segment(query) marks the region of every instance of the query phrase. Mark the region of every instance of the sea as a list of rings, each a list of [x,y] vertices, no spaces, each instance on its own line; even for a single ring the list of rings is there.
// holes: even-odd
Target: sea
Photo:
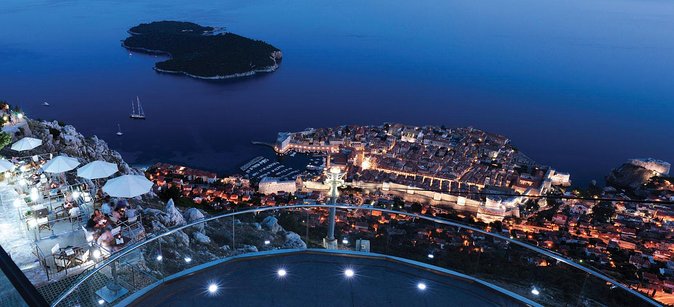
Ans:
[[[0,98],[19,105],[32,118],[55,120],[74,125],[82,134],[100,136],[134,165],[147,165],[158,161],[178,163],[228,174],[240,171],[239,167],[256,156],[274,157],[270,147],[254,145],[250,141],[274,142],[277,132],[349,124],[378,125],[388,121],[416,125],[470,126],[510,137],[514,145],[539,163],[570,173],[575,183],[584,184],[602,177],[629,158],[651,157],[674,162],[674,2],[667,0],[422,0],[418,1],[230,0],[152,0],[1,0],[0,7]],[[152,65],[165,57],[131,53],[120,46],[132,25],[159,20],[193,21],[202,25],[225,27],[227,31],[270,43],[283,50],[283,62],[276,72],[244,79],[208,81],[154,72]],[[139,97],[148,119],[130,120],[131,100]],[[119,124],[124,135],[116,136]]]

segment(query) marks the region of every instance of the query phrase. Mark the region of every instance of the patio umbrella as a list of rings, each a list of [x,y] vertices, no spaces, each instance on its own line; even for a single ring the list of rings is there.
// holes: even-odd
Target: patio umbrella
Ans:
[[[41,145],[42,144],[42,140],[34,138],[29,137],[25,137],[20,140],[14,143],[11,147],[12,150],[19,151],[24,151],[33,149]]]
[[[153,185],[152,182],[143,176],[139,175],[125,175],[108,180],[103,187],[104,192],[113,197],[133,198],[149,192]]]
[[[75,168],[80,164],[78,160],[74,158],[63,156],[57,156],[45,163],[42,168],[44,172],[51,173],[61,173],[69,171]]]
[[[116,164],[98,160],[97,161],[93,161],[77,169],[77,176],[87,179],[97,179],[109,177],[118,171],[118,167]]]
[[[5,159],[0,159],[0,173],[3,172],[7,171],[12,170],[15,168],[15,165],[9,161]]]

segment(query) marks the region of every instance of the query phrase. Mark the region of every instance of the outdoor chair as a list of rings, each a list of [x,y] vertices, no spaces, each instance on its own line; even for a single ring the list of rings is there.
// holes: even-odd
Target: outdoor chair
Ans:
[[[114,236],[118,235],[121,231],[121,226],[117,226],[119,227],[116,227],[111,230],[111,234]]]
[[[38,231],[45,230],[50,230],[52,229],[48,217],[37,218]]]
[[[81,252],[80,254],[76,255],[74,259],[76,264],[82,264],[86,263],[89,259],[90,254],[90,250],[88,248]]]
[[[79,207],[74,207],[69,210],[68,215],[70,222],[80,222],[82,219],[81,213]]]
[[[54,214],[57,219],[59,218],[63,218],[68,217],[68,213],[64,207],[63,204],[60,205],[54,208]]]
[[[127,219],[127,220],[122,222],[122,225],[126,227],[131,228],[131,226],[135,224],[138,220],[138,215],[136,215],[132,217]]]
[[[51,248],[51,252],[57,272],[67,269],[68,265],[68,261],[66,258],[62,258],[61,256],[59,243],[57,243]]]

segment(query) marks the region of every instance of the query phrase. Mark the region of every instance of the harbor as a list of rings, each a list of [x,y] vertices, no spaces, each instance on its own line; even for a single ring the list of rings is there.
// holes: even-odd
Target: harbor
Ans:
[[[310,155],[293,152],[286,155],[280,155],[273,157],[258,156],[243,164],[240,168],[244,176],[251,180],[258,181],[266,177],[278,178],[280,180],[292,180],[299,176],[315,176],[320,175],[324,167],[324,158],[317,155]]]

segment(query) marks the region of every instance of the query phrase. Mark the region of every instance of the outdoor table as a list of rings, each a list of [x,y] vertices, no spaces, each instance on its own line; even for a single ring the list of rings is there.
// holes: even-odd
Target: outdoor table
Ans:
[[[84,251],[82,247],[78,247],[69,246],[64,248],[60,248],[58,252],[53,255],[56,259],[64,260],[65,266],[63,269],[67,269],[71,267],[75,264],[77,256],[81,255]],[[57,269],[58,272],[58,266]]]
[[[48,217],[49,212],[48,208],[39,208],[41,209],[37,209],[33,210],[33,214],[38,218]]]
[[[113,242],[112,241],[112,246],[117,250],[121,249],[127,244],[131,241],[131,238],[124,236],[120,235],[116,235],[118,236],[115,236]]]

